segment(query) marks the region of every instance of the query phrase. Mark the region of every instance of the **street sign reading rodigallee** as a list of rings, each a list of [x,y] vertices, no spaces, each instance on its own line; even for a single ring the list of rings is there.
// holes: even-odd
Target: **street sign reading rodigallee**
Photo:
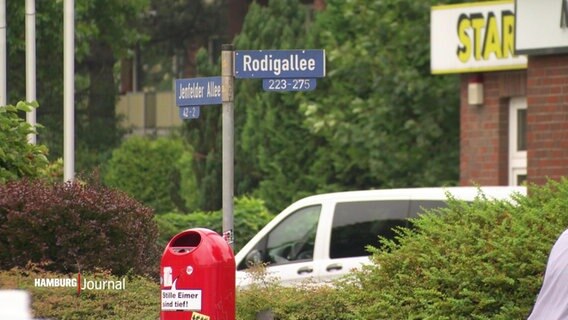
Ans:
[[[236,78],[263,78],[268,79],[291,78],[301,79],[320,78],[325,76],[325,50],[318,49],[304,50],[251,50],[235,51],[235,56],[234,65]]]
[[[222,104],[221,88],[222,84],[221,77],[204,77],[202,78],[176,79],[175,82],[175,87],[176,105],[180,107],[183,106],[197,106],[217,104]]]

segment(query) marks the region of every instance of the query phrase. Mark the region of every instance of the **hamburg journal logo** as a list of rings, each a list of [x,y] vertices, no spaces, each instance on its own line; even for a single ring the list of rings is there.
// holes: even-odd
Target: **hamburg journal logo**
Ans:
[[[124,277],[118,280],[104,280],[92,278],[84,276],[79,272],[76,277],[62,278],[34,278],[34,287],[57,288],[76,288],[77,295],[80,295],[82,291],[97,290],[126,290],[126,278]]]

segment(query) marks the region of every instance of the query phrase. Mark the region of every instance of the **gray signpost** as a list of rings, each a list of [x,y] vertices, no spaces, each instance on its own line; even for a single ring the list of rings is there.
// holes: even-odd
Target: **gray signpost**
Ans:
[[[234,46],[229,44],[222,45],[221,61],[222,95],[222,172],[223,187],[222,198],[223,222],[223,236],[228,243],[234,248],[234,210],[233,206],[234,190],[234,86],[233,63],[233,58]]]

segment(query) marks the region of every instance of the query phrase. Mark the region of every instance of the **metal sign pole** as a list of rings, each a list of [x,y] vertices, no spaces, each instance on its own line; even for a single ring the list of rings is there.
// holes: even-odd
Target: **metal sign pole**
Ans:
[[[222,190],[223,229],[223,236],[230,246],[234,249],[234,233],[233,229],[234,221],[234,210],[233,206],[234,188],[234,76],[233,59],[234,47],[230,44],[223,44],[222,49],[221,57],[222,97]]]

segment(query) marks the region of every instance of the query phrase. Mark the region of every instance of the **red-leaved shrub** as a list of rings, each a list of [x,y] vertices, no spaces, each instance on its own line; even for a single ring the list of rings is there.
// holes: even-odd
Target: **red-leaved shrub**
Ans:
[[[77,182],[51,183],[35,180],[18,180],[0,186],[0,268],[5,269],[25,265],[29,262],[40,263],[52,271],[71,272],[101,268],[109,270],[116,274],[131,272],[139,274],[151,273],[157,269],[158,251],[156,244],[158,233],[156,224],[153,220],[153,211],[120,191],[109,189],[99,185],[88,185]]]

